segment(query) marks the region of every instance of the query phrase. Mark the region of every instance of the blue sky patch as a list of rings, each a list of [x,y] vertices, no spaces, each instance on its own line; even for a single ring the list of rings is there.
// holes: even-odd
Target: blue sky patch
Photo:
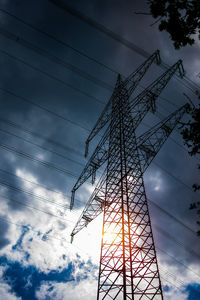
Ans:
[[[196,283],[194,283],[187,285],[187,287],[185,289],[188,294],[188,300],[200,299],[200,284]]]
[[[75,280],[73,276],[74,268],[73,264],[69,262],[68,268],[61,270],[63,271],[53,270],[46,274],[38,270],[35,266],[30,265],[26,267],[22,266],[19,262],[14,262],[10,261],[3,255],[0,259],[0,265],[7,267],[3,274],[3,278],[10,286],[12,290],[17,296],[22,298],[22,300],[37,300],[35,293],[45,281],[58,282],[62,282],[73,281]]]

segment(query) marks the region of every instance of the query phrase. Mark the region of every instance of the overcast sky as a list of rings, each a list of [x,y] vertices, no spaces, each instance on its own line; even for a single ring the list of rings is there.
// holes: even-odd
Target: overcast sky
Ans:
[[[169,66],[182,58],[187,77],[181,80],[176,76],[171,80],[157,101],[157,111],[154,116],[150,111],[137,131],[138,135],[187,102],[184,92],[192,99],[196,106],[198,102],[194,94],[199,84],[200,61],[199,56],[200,45],[199,41],[178,51],[174,50],[169,34],[159,32],[151,16],[134,14],[137,12],[148,12],[146,1],[93,0],[63,0],[59,3],[70,5],[76,10],[92,19],[93,23],[77,17],[76,13],[60,8],[51,1],[43,0],[0,0],[0,7],[0,61],[1,65],[0,80],[0,197],[1,201],[0,224],[0,300],[51,300],[94,300],[96,296],[102,221],[101,216],[75,237],[73,244],[70,243],[70,234],[93,189],[90,180],[77,192],[73,211],[69,212],[70,193],[73,186],[87,161],[84,157],[84,149],[85,141],[112,92],[118,72],[124,77],[137,68],[150,54],[159,48],[162,61],[162,67],[153,65],[133,95],[132,99],[164,71],[163,66]],[[199,181],[198,159],[189,156],[181,138],[180,130],[176,129],[171,135],[145,173],[144,177],[164,294],[164,300],[200,300],[200,241],[195,233],[198,229],[196,223],[197,217],[194,211],[189,210],[190,202],[198,200],[200,194],[192,192],[192,183]],[[90,146],[89,156],[97,143],[98,136]]]

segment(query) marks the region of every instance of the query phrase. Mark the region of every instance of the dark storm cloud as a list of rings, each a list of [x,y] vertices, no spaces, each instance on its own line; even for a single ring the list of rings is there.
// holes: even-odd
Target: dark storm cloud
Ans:
[[[0,59],[2,64],[1,81],[1,86],[53,112],[49,113],[45,110],[13,96],[5,92],[0,91],[0,116],[46,138],[44,140],[0,121],[0,129],[7,130],[23,138],[75,160],[82,164],[87,161],[79,154],[84,153],[84,144],[89,132],[83,128],[92,129],[103,107],[102,103],[95,101],[95,97],[105,103],[112,92],[68,70],[33,51],[22,46],[19,42],[10,40],[1,36],[2,48],[11,54],[56,77],[57,81],[7,56],[2,54]],[[52,34],[57,38],[67,42],[88,55],[124,74],[130,74],[145,58],[141,56],[73,17],[48,1],[38,1],[25,1],[5,2],[7,9],[40,29]],[[161,57],[169,64],[174,63],[180,56],[184,56],[184,64],[189,73],[192,72],[191,63],[198,59],[197,46],[176,52],[172,49],[167,35],[159,32],[155,27],[148,26],[152,23],[151,17],[139,16],[134,15],[134,11],[142,11],[147,10],[142,1],[76,1],[69,1],[73,6],[127,39],[151,53],[158,48],[161,50]],[[190,262],[198,263],[199,259],[192,251],[198,254],[199,240],[189,231],[172,219],[162,211],[150,204],[150,209],[152,220],[155,225],[155,238],[161,260],[177,266],[178,270],[184,270],[184,266],[162,253],[163,249],[169,254],[186,264]],[[188,210],[190,199],[198,197],[157,166],[152,164],[145,176],[145,181],[148,197],[178,219],[195,230],[195,215]],[[66,47],[26,26],[16,20],[1,13],[4,19],[1,26],[5,25],[7,30],[66,61],[113,86],[116,78],[116,74],[96,64]],[[49,168],[18,155],[1,149],[0,168],[16,175],[17,168],[36,177],[39,183],[69,195],[76,178]],[[12,281],[15,293],[22,297],[34,297],[35,290],[41,285],[42,281],[64,281],[63,278],[71,280],[72,265],[62,273],[57,270],[47,275],[41,274],[33,265],[23,269],[18,262],[12,263],[3,258],[4,264],[10,267],[4,277]],[[155,161],[175,176],[191,186],[194,179],[198,174],[194,172],[195,163],[190,161],[185,152],[180,151],[171,143],[166,143]],[[54,154],[1,131],[1,142],[13,147],[41,160],[45,161],[79,175],[83,166],[60,157]],[[12,201],[12,197],[25,204],[35,201],[25,193],[19,193],[7,187],[6,193],[9,212],[24,211],[26,207]],[[177,106],[186,101],[182,98],[183,87],[172,80],[163,95]],[[23,180],[0,172],[0,178],[11,185],[20,189],[24,188]],[[153,66],[142,83],[143,87],[163,71]],[[2,222],[0,247],[4,247],[9,243],[7,239],[8,225]],[[94,99],[69,88],[65,84],[59,83],[60,79],[92,95]],[[167,101],[159,99],[163,107],[162,113],[168,114],[167,109],[176,110],[172,105],[169,109]],[[55,116],[53,113],[61,115],[84,127],[82,128]],[[27,279],[31,275],[32,287],[27,290],[25,286]],[[91,154],[96,144],[96,139],[90,149]],[[147,122],[151,125],[152,117],[147,117]],[[63,224],[59,223],[60,231],[65,228]],[[15,250],[20,248],[20,239]],[[157,184],[161,184],[160,189],[156,190]],[[67,145],[65,149],[57,144]],[[53,139],[54,145],[48,141]],[[86,191],[81,194],[86,197]],[[181,139],[175,135],[176,140]]]
[[[1,171],[0,174],[0,186],[2,190],[0,197],[2,196],[2,199],[7,202],[8,205],[11,210],[25,210],[25,206],[23,206],[24,203],[27,203],[28,199],[28,197],[23,192],[23,190],[20,194],[20,190],[23,188],[20,180],[13,176],[10,176],[9,173],[14,174],[15,174],[15,168],[18,164],[12,164],[8,157],[3,152],[2,154],[2,158],[0,166],[1,170],[5,170],[7,173]],[[21,206],[20,203],[22,204]]]
[[[7,237],[8,229],[9,229],[9,225],[10,224],[6,223],[6,217],[4,216],[0,216],[0,249],[2,249],[10,243],[10,241]]]

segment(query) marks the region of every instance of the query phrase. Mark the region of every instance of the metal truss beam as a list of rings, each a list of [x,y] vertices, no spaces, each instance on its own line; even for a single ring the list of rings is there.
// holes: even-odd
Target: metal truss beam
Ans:
[[[143,178],[143,174],[187,109],[187,105],[180,108],[136,139],[135,130],[149,110],[155,111],[155,101],[177,70],[183,75],[182,61],[178,61],[132,101],[130,97],[135,84],[140,80],[146,71],[147,65],[151,63],[151,59],[156,59],[156,55],[123,81],[118,77],[114,92],[105,109],[90,135],[86,143],[109,121],[109,126],[103,136],[75,185],[72,191],[71,209],[73,207],[75,190],[91,176],[94,180],[96,171],[103,163],[107,162],[107,166],[87,204],[71,235],[72,237],[103,212],[103,226],[99,272],[97,300],[109,299],[124,300],[145,300],[150,299],[163,300],[163,296],[151,224]]]

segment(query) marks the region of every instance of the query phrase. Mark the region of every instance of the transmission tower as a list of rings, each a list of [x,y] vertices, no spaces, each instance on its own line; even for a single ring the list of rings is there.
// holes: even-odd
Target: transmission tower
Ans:
[[[103,213],[103,225],[99,271],[97,299],[119,299],[144,300],[149,299],[162,300],[163,296],[156,254],[143,178],[143,174],[187,109],[188,105],[184,105],[155,126],[137,138],[134,132],[149,110],[155,111],[155,101],[178,69],[182,78],[184,71],[180,60],[171,67],[140,94],[131,101],[130,96],[148,69],[154,61],[161,62],[158,51],[148,58],[139,68],[123,81],[119,75],[113,93],[104,110],[90,134],[86,142],[86,154],[87,156],[89,143],[98,132],[107,124],[107,128],[104,134],[72,190],[71,209],[73,208],[75,191],[91,176],[94,184],[96,171],[106,162],[106,168],[71,234],[72,238],[100,214]]]

